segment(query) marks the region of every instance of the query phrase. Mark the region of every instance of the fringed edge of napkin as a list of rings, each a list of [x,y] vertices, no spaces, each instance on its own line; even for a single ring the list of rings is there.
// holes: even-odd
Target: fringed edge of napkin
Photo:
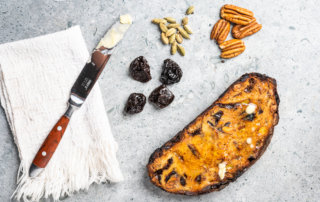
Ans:
[[[58,172],[62,172],[57,169],[57,179],[59,185],[63,182],[70,182],[65,184],[61,189],[55,189],[55,186],[51,186],[50,193],[48,193],[44,190],[48,190],[48,184],[46,184],[42,187],[39,185],[43,183],[39,181],[44,179],[35,179],[31,181],[29,180],[28,171],[28,167],[24,161],[21,161],[18,171],[17,178],[17,182],[18,186],[10,198],[15,199],[18,201],[22,200],[27,202],[38,201],[43,198],[47,199],[51,197],[56,201],[58,201],[65,197],[71,196],[79,191],[88,190],[90,186],[94,183],[100,184],[111,181],[114,182],[118,182],[123,181],[122,173],[117,170],[116,169],[112,171],[114,173],[107,173],[106,170],[111,167],[106,159],[108,159],[106,155],[99,157],[99,163],[93,162],[90,163],[87,169],[88,173],[89,173],[86,177],[82,179],[83,182],[81,186],[77,186],[73,182],[74,179],[70,178],[64,179]],[[73,169],[76,169],[77,165],[75,164]],[[98,150],[95,152],[104,153]],[[91,161],[87,159],[89,163]],[[112,178],[109,177],[112,176]]]

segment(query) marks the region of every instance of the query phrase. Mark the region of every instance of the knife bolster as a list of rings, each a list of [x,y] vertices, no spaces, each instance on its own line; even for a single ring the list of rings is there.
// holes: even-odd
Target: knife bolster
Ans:
[[[70,119],[74,111],[76,111],[79,107],[75,105],[74,106],[71,102],[70,104],[69,102],[68,107],[64,115],[65,116],[69,118]]]

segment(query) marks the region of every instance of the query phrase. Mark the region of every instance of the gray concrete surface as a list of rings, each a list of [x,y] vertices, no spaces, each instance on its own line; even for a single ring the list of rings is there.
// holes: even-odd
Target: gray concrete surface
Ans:
[[[134,16],[134,24],[126,38],[115,51],[100,82],[105,104],[119,148],[118,156],[126,181],[118,184],[93,185],[88,191],[81,192],[65,199],[66,202],[81,201],[252,201],[319,201],[320,195],[320,95],[320,57],[319,52],[320,42],[319,38],[320,28],[320,3],[316,0],[246,1],[242,0],[216,1],[205,0],[199,1],[190,1],[166,0],[156,1],[138,0],[134,1],[96,0],[77,1],[67,0],[0,0],[0,43],[8,42],[33,37],[65,29],[74,25],[80,25],[89,49],[92,49],[109,26],[118,18],[119,14],[129,12]],[[274,132],[274,136],[269,147],[262,158],[241,177],[222,191],[194,197],[169,194],[153,186],[148,180],[145,167],[152,152],[180,130],[208,106],[236,79],[243,74],[252,71],[266,74],[277,79],[280,98],[280,121]],[[214,23],[218,20],[220,7],[226,3],[232,3],[252,10],[263,27],[262,31],[244,40],[247,48],[245,52],[240,56],[222,63],[219,57],[219,50],[216,44],[209,40],[209,34]],[[131,92],[142,92],[147,95],[160,84],[158,80],[163,60],[169,57],[176,61],[183,69],[184,75],[180,83],[169,88],[177,95],[174,103],[166,109],[157,110],[148,103],[142,113],[134,116],[123,116],[122,112],[126,99]],[[169,55],[169,47],[164,47],[159,40],[159,33],[157,27],[150,23],[151,18],[169,16],[181,18],[186,8],[192,4],[196,6],[195,14],[190,17],[190,24],[195,33],[190,41],[184,43],[187,53],[185,57]],[[18,154],[2,109],[0,111],[0,201],[8,201],[17,184],[15,180],[19,163]],[[128,67],[133,58],[143,55],[149,60],[153,79],[145,85],[128,78]]]

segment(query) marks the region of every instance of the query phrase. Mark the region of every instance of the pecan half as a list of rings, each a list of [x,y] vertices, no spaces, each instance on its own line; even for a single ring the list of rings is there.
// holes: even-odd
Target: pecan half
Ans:
[[[257,23],[255,19],[254,21],[247,25],[235,25],[232,30],[232,36],[237,39],[241,39],[245,37],[249,36],[259,31],[262,27],[262,25]]]
[[[227,20],[236,24],[245,25],[249,24],[250,23],[254,20],[255,20],[253,12],[249,10],[239,7],[232,5],[226,4],[228,5],[224,5],[221,9],[220,14],[222,18]]]
[[[245,46],[242,40],[238,39],[232,39],[227,41],[226,41],[219,45],[220,48],[222,52],[220,56],[222,58],[232,58],[241,54],[245,50]]]
[[[230,23],[227,21],[223,19],[220,19],[214,26],[211,32],[210,38],[216,40],[218,44],[220,44],[225,41],[225,40],[227,37],[230,30]]]

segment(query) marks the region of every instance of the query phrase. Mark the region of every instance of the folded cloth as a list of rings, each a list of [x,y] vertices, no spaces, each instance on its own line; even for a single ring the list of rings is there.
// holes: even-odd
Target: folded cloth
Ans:
[[[80,28],[76,26],[65,31],[11,43],[0,45],[0,98],[18,150],[21,162],[17,178],[18,185],[12,197],[20,200],[35,201],[52,196],[54,200],[70,195],[74,192],[88,188],[92,183],[111,182],[117,182],[123,179],[116,156],[118,147],[113,137],[105,110],[99,86],[96,84],[83,106],[75,112],[63,137],[55,153],[44,171],[39,177],[32,179],[28,177],[28,171],[33,158],[51,129],[66,110],[68,97],[72,86],[87,60],[89,56]]]

